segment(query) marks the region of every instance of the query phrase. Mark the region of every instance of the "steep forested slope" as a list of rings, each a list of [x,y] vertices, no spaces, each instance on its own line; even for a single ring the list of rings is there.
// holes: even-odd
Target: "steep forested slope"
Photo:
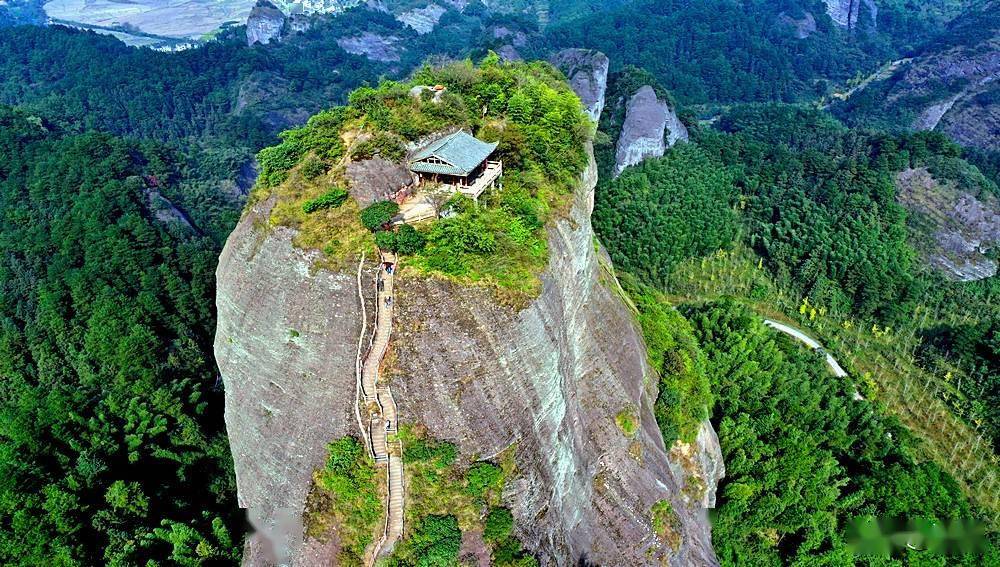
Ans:
[[[898,202],[897,172],[919,169],[985,200],[992,199],[998,188],[960,157],[962,149],[939,133],[895,135],[849,130],[821,111],[799,106],[771,104],[742,106],[723,114],[712,126],[690,124],[692,142],[625,171],[617,180],[603,180],[598,188],[594,227],[617,264],[668,295],[688,297],[693,288],[730,294],[734,288],[716,280],[734,277],[709,266],[735,255],[748,255],[736,269],[756,275],[735,287],[744,300],[767,313],[798,308],[805,321],[834,321],[837,328],[899,339],[900,344],[924,343],[917,358],[902,356],[922,377],[945,376],[932,392],[996,443],[998,424],[994,408],[1000,386],[994,370],[997,278],[968,283],[946,281],[926,265],[915,247],[919,235],[907,210]],[[716,403],[712,414],[726,457],[728,479],[723,483],[713,540],[724,564],[780,564],[819,555],[832,562],[845,561],[844,525],[854,515],[873,514],[951,517],[985,513],[969,507],[951,475],[915,455],[919,444],[867,402],[852,401],[851,385],[834,379],[817,361],[779,343],[739,302],[681,308],[695,329]],[[869,388],[871,375],[852,366],[856,388]],[[642,315],[653,311],[647,305],[656,294],[647,290],[636,297]],[[988,483],[973,487],[982,506],[992,502]],[[889,396],[880,385],[864,395],[878,402]],[[672,394],[672,403],[684,408],[685,396]],[[882,445],[889,433],[897,443]],[[996,559],[969,558],[969,564]]]
[[[890,560],[874,555],[855,556],[846,542],[846,525],[852,517],[936,518],[943,521],[970,516],[970,508],[954,479],[935,464],[913,458],[914,439],[894,419],[885,417],[874,403],[852,397],[853,384],[829,373],[820,355],[808,354],[789,339],[777,336],[743,305],[729,301],[700,306],[683,306],[682,311],[690,320],[707,358],[707,370],[717,402],[713,411],[725,457],[728,475],[722,484],[712,538],[723,565],[841,564],[869,565],[936,564],[941,549],[933,553],[905,550],[905,559]],[[951,565],[991,565],[1000,559],[996,548],[948,560]]]
[[[1000,151],[1000,91],[996,78],[1000,70],[1000,1],[986,1],[977,4],[950,23],[944,31],[918,49],[913,58],[889,76],[856,92],[846,100],[833,106],[834,113],[851,125],[894,131],[913,129],[942,131],[965,146],[996,152]]]
[[[220,397],[211,349],[214,318],[212,277],[216,252],[211,240],[154,219],[147,194],[172,166],[143,152],[140,147],[105,134],[63,135],[20,113],[0,108],[0,276],[0,373],[4,377],[0,392],[0,563],[21,565],[144,564],[149,559],[234,561],[239,558],[240,532],[228,446],[222,427]]]
[[[690,103],[766,100],[803,100],[826,94],[830,82],[844,81],[928,39],[943,26],[942,18],[921,17],[915,7],[894,2],[886,6],[880,1],[885,28],[840,29],[826,14],[822,3],[803,1],[771,2],[767,1],[733,2],[726,0],[704,0],[696,2],[639,0],[606,13],[570,20],[546,30],[544,44],[560,47],[583,47],[600,49],[614,62],[614,66],[638,65],[653,73],[681,102]]]

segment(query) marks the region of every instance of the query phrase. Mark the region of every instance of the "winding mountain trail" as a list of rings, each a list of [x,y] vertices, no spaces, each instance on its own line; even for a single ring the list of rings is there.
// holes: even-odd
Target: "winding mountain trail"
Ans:
[[[376,282],[376,308],[375,327],[367,354],[360,371],[362,401],[369,416],[367,438],[370,454],[377,464],[387,464],[388,500],[386,504],[386,522],[381,540],[377,543],[368,565],[373,565],[380,556],[389,553],[402,535],[404,495],[403,478],[402,445],[399,440],[389,438],[398,432],[397,409],[389,384],[379,383],[379,368],[387,350],[391,336],[393,319],[394,273],[398,264],[395,254],[382,251],[379,272]]]

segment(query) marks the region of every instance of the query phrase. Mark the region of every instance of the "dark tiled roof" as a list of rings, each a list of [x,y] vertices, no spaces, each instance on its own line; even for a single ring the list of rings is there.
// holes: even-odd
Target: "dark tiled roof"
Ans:
[[[489,143],[479,140],[463,130],[461,130],[433,142],[415,154],[410,161],[410,169],[415,172],[444,174],[462,176],[467,176],[478,166],[490,156],[497,146],[499,142]],[[434,156],[445,163],[443,164],[429,163],[422,161]]]

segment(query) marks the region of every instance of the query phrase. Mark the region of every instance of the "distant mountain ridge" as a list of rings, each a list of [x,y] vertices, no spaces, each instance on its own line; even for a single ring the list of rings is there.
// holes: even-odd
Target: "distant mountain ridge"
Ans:
[[[887,78],[878,80],[854,93],[847,101],[833,105],[834,114],[851,125],[876,127],[894,131],[909,129],[942,131],[964,146],[993,151],[1000,151],[1000,3],[994,0],[979,4],[954,20],[943,33]]]

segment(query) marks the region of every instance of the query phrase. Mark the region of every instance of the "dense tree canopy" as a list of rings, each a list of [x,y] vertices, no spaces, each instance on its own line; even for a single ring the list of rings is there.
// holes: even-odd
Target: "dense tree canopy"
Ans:
[[[0,410],[0,561],[9,564],[57,565],[118,563],[141,564],[151,558],[171,558],[182,565],[206,559],[233,561],[239,558],[240,535],[229,452],[221,421],[221,400],[212,359],[214,249],[210,240],[164,226],[151,218],[144,192],[150,182],[147,158],[137,146],[104,134],[58,135],[17,113],[0,108],[0,278],[3,288],[0,304],[0,370],[3,377]]]
[[[616,265],[642,277],[643,281],[661,285],[677,263],[691,257],[702,256],[728,246],[737,234],[738,218],[734,208],[736,197],[732,173],[713,162],[701,149],[685,143],[659,159],[645,161],[641,165],[627,168],[619,178],[602,184],[598,190],[594,219],[595,230],[607,245]]]
[[[913,460],[911,436],[893,419],[884,417],[873,403],[853,398],[853,384],[829,372],[822,358],[764,326],[746,307],[731,301],[683,308],[705,353],[716,402],[713,413],[726,464],[726,476],[721,485],[712,539],[723,565],[842,564],[900,565],[873,558],[852,557],[845,543],[844,528],[848,519],[862,516],[915,517],[945,519],[970,516],[970,509],[954,480],[932,463]],[[960,565],[982,565],[1000,559],[995,548],[986,556],[967,556]],[[909,561],[935,561],[934,557],[907,551]]]

